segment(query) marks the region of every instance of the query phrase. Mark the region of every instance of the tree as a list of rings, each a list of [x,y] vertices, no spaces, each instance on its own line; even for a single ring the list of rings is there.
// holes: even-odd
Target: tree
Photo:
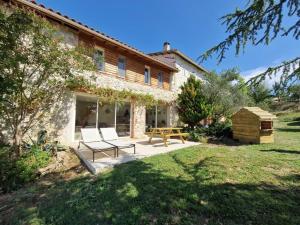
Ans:
[[[235,51],[237,56],[244,49],[249,42],[253,45],[265,44],[267,45],[279,36],[291,36],[297,40],[300,38],[300,24],[299,15],[300,7],[299,0],[250,0],[245,10],[238,9],[234,12],[224,16],[221,19],[227,28],[226,31],[229,35],[226,39],[210,49],[200,56],[201,61],[205,60],[217,53],[217,60],[220,62],[225,58],[226,51],[233,45],[235,45]],[[300,78],[300,56],[293,59],[282,62],[281,64],[275,67],[270,67],[264,72],[254,77],[248,81],[248,84],[257,84],[263,81],[267,76],[271,76],[279,72],[281,72],[291,79],[295,78],[299,80]],[[286,26],[283,23],[285,18],[290,18],[290,20],[295,22]]]
[[[75,70],[86,69],[91,68],[91,60],[84,56],[75,48],[66,47],[58,33],[50,23],[34,14],[29,14],[22,11],[16,11],[10,14],[0,12],[0,108],[1,122],[10,133],[13,141],[13,149],[16,156],[21,155],[21,143],[25,134],[35,126],[50,110],[53,105],[60,100],[65,92],[66,85],[65,80],[74,76]]]
[[[288,89],[289,96],[291,100],[296,101],[298,101],[300,104],[300,84],[295,84],[291,86]]]
[[[245,106],[249,103],[248,88],[244,85],[245,81],[239,74],[238,69],[231,69],[224,71],[219,75],[213,72],[212,72],[206,76],[206,80],[205,85],[203,85],[204,92],[208,102],[213,106],[212,114],[211,114],[214,121],[218,121],[222,117],[231,117],[232,113],[236,111],[241,107]]]
[[[196,76],[191,75],[185,83],[181,87],[181,92],[178,96],[177,102],[180,120],[188,125],[192,130],[202,120],[208,117],[211,113],[212,109],[212,105],[206,101],[205,94],[204,96],[202,82],[194,77]]]
[[[272,97],[271,92],[264,84],[259,84],[257,85],[251,86],[249,89],[249,95],[253,101],[254,105],[262,108],[267,109],[270,103],[271,97]]]
[[[282,74],[279,81],[276,81],[272,87],[273,87],[274,96],[277,97],[278,101],[280,102],[285,98],[287,97],[288,93],[288,89],[290,81],[290,80],[287,76],[283,75]]]

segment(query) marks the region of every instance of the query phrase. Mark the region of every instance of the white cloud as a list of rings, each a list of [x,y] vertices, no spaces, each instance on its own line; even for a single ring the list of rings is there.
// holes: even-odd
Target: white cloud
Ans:
[[[242,75],[246,81],[247,81],[253,77],[254,77],[266,71],[270,66],[262,66],[253,69],[241,72]],[[282,74],[282,70],[279,70],[279,71],[271,76],[271,78],[270,78],[267,76],[264,82],[265,84],[268,88],[272,88],[273,84],[277,81],[277,82],[279,81]],[[274,66],[279,63],[279,59],[274,61],[273,62],[271,66]]]

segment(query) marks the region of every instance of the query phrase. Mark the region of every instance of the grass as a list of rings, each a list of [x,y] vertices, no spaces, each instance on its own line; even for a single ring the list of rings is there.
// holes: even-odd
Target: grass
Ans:
[[[83,176],[69,181],[61,180],[54,184],[48,184],[28,187],[13,194],[5,203],[12,207],[0,213],[0,224],[3,217],[2,224],[127,224],[222,224],[231,225],[242,224],[287,225],[300,224],[300,113],[281,116],[277,122],[276,139],[276,144],[254,145],[249,145],[234,147],[229,146],[201,145],[121,165],[106,173],[95,177],[91,176]]]

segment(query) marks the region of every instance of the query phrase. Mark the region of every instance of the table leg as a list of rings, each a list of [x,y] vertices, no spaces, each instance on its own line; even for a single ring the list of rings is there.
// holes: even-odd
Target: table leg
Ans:
[[[163,139],[165,148],[166,147],[168,147],[167,140],[167,138],[164,134]]]
[[[151,144],[152,139],[154,134],[154,129],[153,129],[150,135],[149,141],[147,141]]]
[[[182,135],[179,136],[183,144],[185,143],[185,141]],[[180,134],[182,132],[179,130],[175,131]]]

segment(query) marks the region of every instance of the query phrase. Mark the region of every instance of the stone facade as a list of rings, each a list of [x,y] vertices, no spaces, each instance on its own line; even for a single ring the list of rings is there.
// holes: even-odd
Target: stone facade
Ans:
[[[171,90],[170,81],[176,69],[174,66],[149,56],[133,48],[105,35],[96,32],[79,23],[77,24],[67,18],[60,15],[53,15],[53,12],[29,2],[25,3],[26,7],[33,8],[37,14],[41,9],[43,16],[51,13],[51,18],[55,16],[55,20],[50,20],[51,23],[58,28],[57,36],[62,37],[62,47],[72,48],[82,44],[95,49],[103,49],[104,67],[103,71],[95,72],[87,72],[83,74],[78,74],[93,80],[98,87],[105,87],[117,90],[128,90],[143,94],[150,94],[156,99],[166,102],[174,102],[177,97],[177,93]],[[76,95],[86,95],[82,93],[66,92],[65,96],[50,110],[44,120],[39,122],[36,128],[33,132],[33,138],[39,129],[46,129],[53,139],[58,139],[61,143],[68,145],[74,144],[75,139],[76,109]],[[130,135],[134,138],[144,137],[146,122],[146,107],[131,101]],[[170,105],[167,110],[167,119],[166,124],[169,126],[176,126],[178,118],[175,105]],[[119,70],[119,61],[120,57],[124,57],[126,62],[125,69],[125,76],[121,77]],[[145,68],[149,68],[150,77],[150,81],[145,84]],[[0,7],[10,9],[11,5],[7,5],[2,3]]]
[[[145,136],[145,130],[146,122],[145,124],[146,112],[146,107],[142,105],[140,105],[134,102],[132,102],[131,107],[132,107],[131,132],[131,137],[134,138],[144,138]]]

